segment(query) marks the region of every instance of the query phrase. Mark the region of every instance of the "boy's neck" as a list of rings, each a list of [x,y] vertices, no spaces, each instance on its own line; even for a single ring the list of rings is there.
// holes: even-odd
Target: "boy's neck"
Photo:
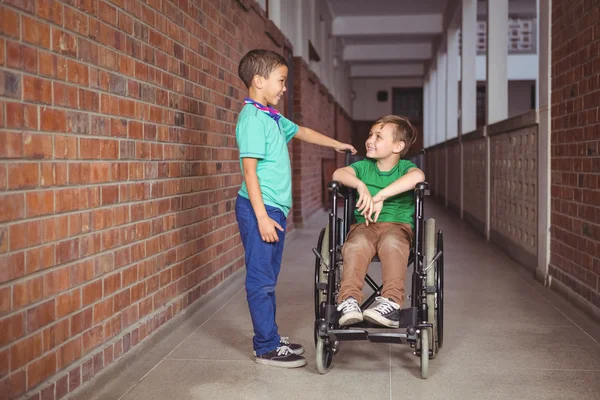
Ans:
[[[250,87],[248,97],[253,100],[265,106],[269,106],[267,100],[264,95],[261,94],[258,90],[253,87]]]
[[[385,158],[376,160],[376,164],[379,170],[383,172],[386,172],[392,170],[398,163],[401,158],[402,157],[398,154],[391,154],[391,155]]]

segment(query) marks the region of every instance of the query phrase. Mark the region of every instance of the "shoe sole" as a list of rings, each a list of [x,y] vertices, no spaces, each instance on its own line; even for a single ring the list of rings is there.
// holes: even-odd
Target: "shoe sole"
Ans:
[[[266,365],[284,368],[296,368],[306,366],[307,362],[305,358],[295,361],[278,361],[266,359],[259,358],[255,358],[255,362],[258,364]]]
[[[372,315],[365,312],[363,315],[365,320],[385,327],[394,328],[399,328],[399,321],[391,321],[385,318],[378,314],[372,314]]]
[[[363,314],[359,312],[355,312],[345,315],[340,318],[338,322],[340,326],[345,326],[354,324],[359,323],[363,321]]]
[[[296,355],[300,355],[304,353],[305,351],[303,347],[301,348],[296,350],[292,350],[292,352]],[[253,351],[253,355],[256,356],[256,351]]]

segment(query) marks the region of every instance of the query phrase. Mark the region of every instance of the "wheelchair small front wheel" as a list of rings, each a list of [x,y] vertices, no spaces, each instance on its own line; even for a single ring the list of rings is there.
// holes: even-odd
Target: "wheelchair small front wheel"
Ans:
[[[316,356],[316,363],[317,369],[320,374],[326,374],[331,368],[332,363],[334,355],[334,350],[332,344],[330,343],[330,339],[323,338],[319,336],[317,337]]]
[[[428,378],[429,372],[429,330],[426,328],[422,328],[420,334],[420,370],[421,378],[426,379]]]

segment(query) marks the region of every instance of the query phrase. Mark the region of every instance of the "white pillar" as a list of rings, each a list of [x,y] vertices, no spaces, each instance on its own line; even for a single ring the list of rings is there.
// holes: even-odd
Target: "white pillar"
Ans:
[[[445,47],[442,43],[437,55],[437,108],[436,106],[437,114],[437,143],[443,143],[446,139],[446,71],[446,63],[447,57],[445,51]]]
[[[430,131],[429,116],[430,112],[429,103],[429,87],[430,83],[429,78],[429,72],[425,77],[424,81],[423,92],[423,133],[422,131],[423,139],[423,147],[426,148],[430,147],[429,140]]]
[[[538,40],[539,70],[539,83],[538,87],[539,97],[538,154],[538,228],[537,232],[538,240],[538,262],[536,270],[537,279],[548,285],[548,265],[550,257],[550,203],[551,199],[550,192],[550,142],[551,130],[550,117],[551,95],[551,18],[552,0],[538,0],[538,10],[539,32]]]
[[[461,71],[461,134],[465,134],[476,130],[476,52],[477,34],[476,30],[477,22],[477,0],[462,0],[462,26],[461,30],[462,40]]]
[[[431,127],[430,144],[432,146],[437,144],[437,132],[439,124],[438,125],[437,110],[437,72],[435,68],[436,63],[435,58],[432,62],[432,66],[430,72],[430,96],[429,101],[431,113],[430,114]]]
[[[496,122],[504,120],[508,117],[508,81],[507,76],[508,54],[508,0],[488,0],[487,23],[487,97],[486,125],[492,124]]]
[[[458,51],[458,33],[456,28],[449,28],[447,32],[447,73],[446,102],[447,106],[446,123],[446,139],[451,139],[458,136]]]

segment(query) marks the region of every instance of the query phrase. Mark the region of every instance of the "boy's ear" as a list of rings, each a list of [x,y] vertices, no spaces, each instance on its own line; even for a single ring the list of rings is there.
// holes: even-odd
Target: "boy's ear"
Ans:
[[[253,80],[253,85],[259,89],[260,89],[263,87],[264,83],[264,79],[262,76],[258,75],[254,75]]]
[[[403,151],[406,146],[405,142],[403,141],[399,141],[395,143],[394,142],[393,152],[397,154],[399,154]]]

